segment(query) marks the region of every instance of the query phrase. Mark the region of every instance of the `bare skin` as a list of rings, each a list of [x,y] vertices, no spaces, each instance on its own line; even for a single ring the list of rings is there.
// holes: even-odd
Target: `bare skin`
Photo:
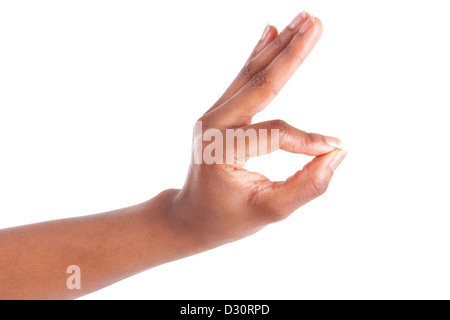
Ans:
[[[222,96],[201,118],[203,128],[216,128],[222,131],[229,128],[279,129],[279,148],[289,152],[306,154],[315,157],[303,168],[285,181],[273,182],[258,173],[246,171],[243,166],[250,155],[246,153],[235,164],[191,164],[183,189],[165,190],[152,199],[138,205],[110,212],[81,217],[46,222],[0,230],[0,299],[72,299],[92,292],[147,269],[240,239],[256,232],[271,223],[282,220],[303,205],[325,192],[335,170],[347,154],[335,146],[339,144],[338,139],[317,134],[306,133],[278,120],[252,124],[252,117],[268,105],[311,51],[321,36],[322,26],[320,20],[302,12],[279,35],[276,27],[268,26],[239,74]],[[70,275],[65,271],[69,265],[78,265],[81,271],[81,289],[69,289],[65,283]]]

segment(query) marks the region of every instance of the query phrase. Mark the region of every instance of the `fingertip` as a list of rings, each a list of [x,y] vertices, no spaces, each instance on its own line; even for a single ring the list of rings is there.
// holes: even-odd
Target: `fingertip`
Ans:
[[[337,168],[342,162],[345,158],[348,152],[347,150],[343,149],[336,148],[332,150],[332,151],[322,155],[318,156],[306,165],[309,166],[313,166],[320,170],[326,169],[327,171],[334,172]]]
[[[266,39],[267,44],[268,44],[274,40],[278,35],[279,34],[277,28],[275,26],[268,24],[268,30],[267,41]]]
[[[321,20],[315,16],[313,16],[313,28],[316,34],[320,37],[320,36],[322,33],[323,29],[323,25]]]
[[[278,32],[277,28],[269,24],[265,26],[265,28],[261,37],[254,49],[254,50],[249,58],[249,60],[254,58],[255,57],[265,48],[278,36]]]
[[[271,32],[274,33],[278,33],[278,32],[277,28],[269,23],[268,26]]]
[[[327,164],[332,171],[334,172],[342,162],[346,156],[348,152],[344,149],[337,149],[332,152],[332,155],[328,160]]]
[[[324,136],[325,142],[330,146],[334,148],[343,149],[342,144],[343,146],[343,141],[340,139],[330,136]]]
[[[301,27],[299,31],[300,34],[305,34],[309,38],[317,40],[315,41],[319,40],[322,34],[322,23],[320,19],[314,16],[310,16],[309,19],[306,20]]]
[[[304,153],[308,155],[314,156],[318,156],[326,154],[331,152],[337,148],[341,148],[342,140],[334,137],[321,135],[316,133],[308,133],[309,138],[309,147],[306,148]]]
[[[323,27],[322,22],[318,17],[314,17],[314,21],[315,19],[314,23],[316,26],[316,28],[322,29]]]

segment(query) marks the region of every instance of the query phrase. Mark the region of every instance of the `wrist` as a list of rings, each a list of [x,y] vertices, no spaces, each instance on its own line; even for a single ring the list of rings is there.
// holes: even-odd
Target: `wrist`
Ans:
[[[175,260],[195,254],[200,252],[206,250],[204,243],[196,236],[195,227],[188,217],[189,207],[179,196],[180,189],[168,189],[163,191],[153,198],[145,203],[145,215],[144,222],[148,231],[148,250],[152,260],[155,260],[155,254],[160,257],[159,264]]]

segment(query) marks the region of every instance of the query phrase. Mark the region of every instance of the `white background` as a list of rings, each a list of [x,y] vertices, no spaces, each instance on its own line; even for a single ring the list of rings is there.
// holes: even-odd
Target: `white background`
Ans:
[[[326,194],[300,209],[287,219],[243,240],[150,270],[84,297],[90,299],[413,299],[450,298],[450,267],[449,144],[450,24],[448,2],[440,1],[91,1],[1,1],[0,9],[0,228],[107,211],[143,202],[166,188],[180,188],[184,182],[190,158],[192,128],[197,118],[212,105],[236,75],[268,22],[282,29],[303,8],[323,20],[323,37],[313,52],[271,105],[255,118],[255,122],[280,118],[303,130],[337,136],[345,141],[349,154],[337,171]],[[309,160],[306,156],[279,153],[251,160],[248,168],[260,171],[273,179],[285,179]]]

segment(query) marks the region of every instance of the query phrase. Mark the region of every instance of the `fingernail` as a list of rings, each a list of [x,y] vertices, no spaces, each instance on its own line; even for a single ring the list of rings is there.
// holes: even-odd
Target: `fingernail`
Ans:
[[[306,18],[306,13],[307,12],[303,11],[295,17],[289,25],[289,28],[293,29],[297,29],[300,25],[302,21]]]
[[[311,17],[307,20],[305,22],[302,26],[299,31],[299,33],[304,33],[313,25],[315,21],[315,17],[313,16],[309,16]]]
[[[328,136],[326,136],[324,137],[327,144],[335,148],[343,149],[342,148],[342,140],[339,139],[334,137]]]
[[[270,26],[268,23],[267,26],[265,28],[261,37],[261,40],[264,40],[269,34],[270,30]]]
[[[345,150],[336,150],[333,155],[329,160],[328,165],[334,172],[341,163],[347,154],[347,151]]]

